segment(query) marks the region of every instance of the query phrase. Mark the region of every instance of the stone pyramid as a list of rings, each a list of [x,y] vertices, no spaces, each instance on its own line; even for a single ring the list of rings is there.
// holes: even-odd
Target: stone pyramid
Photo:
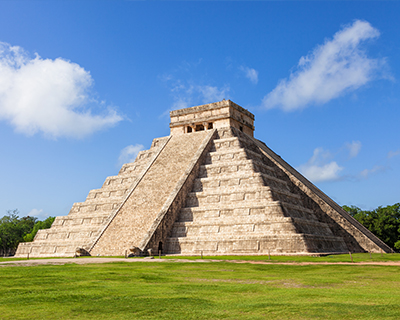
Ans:
[[[118,175],[107,178],[101,188],[90,191],[84,203],[75,203],[67,216],[57,217],[50,229],[39,230],[33,242],[20,244],[15,256],[73,256],[77,254],[99,256],[122,255],[132,252],[145,255],[151,253],[191,255],[278,254],[318,254],[360,252],[391,252],[390,248],[349,215],[343,209],[259,140],[254,138],[254,115],[228,99],[218,102],[171,112],[171,136],[154,139],[150,149],[139,153],[135,162],[123,165]]]

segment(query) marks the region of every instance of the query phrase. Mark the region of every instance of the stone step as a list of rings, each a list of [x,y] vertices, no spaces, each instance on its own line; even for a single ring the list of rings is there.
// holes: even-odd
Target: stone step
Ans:
[[[229,224],[208,224],[200,225],[196,223],[185,223],[181,225],[176,224],[172,230],[171,237],[184,237],[191,238],[205,235],[206,233],[209,239],[213,239],[215,237],[227,237],[243,235],[255,235],[262,236],[268,234],[296,233],[296,228],[291,221],[281,222],[272,221],[268,222],[246,223],[243,222],[236,224],[235,223]]]
[[[242,216],[246,217],[250,216],[259,215],[262,217],[262,221],[282,221],[288,218],[297,219],[302,219],[308,221],[318,221],[312,210],[303,207],[277,201],[273,202],[265,201],[250,205],[245,203],[238,203],[236,206],[235,203],[219,203],[198,207],[190,207],[182,208],[177,218],[177,222],[194,222],[202,220],[213,219],[221,217],[224,219],[233,220]]]
[[[40,256],[41,257],[49,257],[74,256],[76,252],[76,247],[84,247],[84,242],[80,241],[72,241],[61,243],[58,241],[53,242],[47,242],[45,243],[37,242],[19,243],[18,253],[16,257],[26,257],[28,253],[30,257]]]
[[[214,140],[214,144],[211,149],[210,152],[218,152],[228,150],[232,150],[241,148],[242,149],[246,149],[246,151],[250,150],[258,154],[259,154],[259,148],[246,136],[233,136],[235,137],[223,138],[222,138]]]
[[[104,183],[103,182],[103,187],[112,186],[124,186],[127,188],[135,179],[134,177],[130,176],[129,176],[122,178],[117,175],[118,176],[111,176],[107,177]]]
[[[259,204],[260,201],[273,201],[271,194],[268,195],[269,190],[261,192],[248,193],[240,192],[236,193],[216,194],[205,195],[201,196],[196,193],[189,193],[186,199],[186,207],[202,207],[209,208],[210,204],[213,207],[219,206],[228,203],[234,203],[242,205],[246,204],[249,206],[253,206]]]
[[[86,199],[86,201],[93,199],[112,198],[123,198],[128,190],[127,188],[120,188],[122,189],[113,190],[109,191],[101,189],[95,189],[90,191]]]
[[[253,160],[245,159],[247,160],[239,160],[228,162],[219,162],[215,164],[207,164],[200,166],[199,178],[215,178],[223,176],[228,176],[235,173],[239,172],[243,174],[247,174],[251,175],[255,172],[260,172],[265,174],[277,180],[281,180],[276,176],[275,168],[265,165],[264,163]]]
[[[153,149],[154,148],[150,148],[152,149],[139,151],[135,160],[135,162],[138,161],[136,162],[147,161],[145,160],[150,159],[155,152]]]
[[[293,204],[302,205],[301,198],[299,195],[290,193],[290,192],[283,190],[276,190],[267,186],[259,186],[237,187],[233,186],[228,188],[213,189],[205,191],[188,193],[186,201],[186,207],[195,207],[213,203],[224,203],[232,201],[236,202],[245,201],[250,205],[255,204],[259,201],[263,200],[270,201],[284,201]]]
[[[68,217],[68,219],[77,219],[96,218],[102,218],[107,217],[111,214],[109,213],[113,210],[94,210],[96,211],[81,212],[71,213],[71,212],[65,217]]]
[[[94,194],[100,192],[98,193],[107,192],[122,191],[124,192],[130,188],[132,184],[128,184],[124,183],[126,184],[113,185],[109,185],[103,186],[101,188],[89,190],[88,198],[90,194]]]
[[[231,186],[240,186],[245,187],[251,185],[263,186],[264,182],[260,173],[253,176],[251,176],[248,174],[240,173],[236,173],[238,174],[223,178],[199,178],[195,179],[193,185],[192,192],[200,192],[204,191],[219,190]]]
[[[209,152],[205,160],[205,164],[214,164],[220,162],[235,161],[248,160],[247,154],[246,153],[243,149],[237,148],[239,149],[231,150],[224,150],[212,152]]]
[[[204,234],[193,237],[170,237],[166,240],[183,242],[198,241],[212,241],[237,240],[255,240],[260,241],[265,239],[276,238],[280,238],[283,236],[290,238],[301,238],[305,235],[298,233],[294,233],[288,232],[290,233],[275,234],[261,234],[257,233],[247,234],[239,234],[233,233],[220,235],[216,235],[212,239],[208,234],[204,233]],[[337,238],[333,236],[332,238]]]
[[[192,239],[180,238],[168,238],[165,245],[165,252],[168,254],[185,254],[187,255],[204,253],[204,255],[223,254],[230,254],[234,253],[241,254],[275,254],[283,253],[287,254],[294,253],[319,252],[346,252],[347,247],[345,245],[342,238],[333,236],[324,236],[301,234],[276,234],[278,235],[249,236],[251,235],[241,236],[225,236],[219,239],[210,239],[206,236],[198,237]]]
[[[296,205],[289,203],[278,201],[270,201],[263,199],[251,204],[245,203],[216,203],[205,204],[200,207],[186,207],[181,209],[180,215],[191,212],[195,213],[196,212],[217,212],[221,210],[233,210],[237,213],[237,210],[248,210],[245,212],[250,212],[251,215],[253,211],[259,213],[264,212],[282,212],[282,208],[285,208],[287,210],[296,210],[297,212],[301,212],[305,215],[313,215],[313,211],[302,206]],[[298,217],[304,217],[299,215]]]
[[[243,148],[232,148],[230,149],[222,149],[218,151],[210,151],[206,158],[205,164],[215,164],[219,162],[235,161],[246,160],[257,160],[262,161],[262,155],[253,151]]]
[[[222,226],[222,225],[245,224],[253,224],[276,223],[293,223],[297,225],[302,225],[300,224],[308,225],[319,228],[329,228],[327,223],[312,219],[296,218],[283,216],[283,215],[266,213],[254,214],[250,215],[246,214],[239,215],[225,214],[223,212],[218,215],[212,216],[201,216],[194,219],[190,221],[176,221],[173,225],[178,227],[189,226],[214,225]]]
[[[265,174],[261,172],[254,172],[254,171],[250,173],[246,172],[240,172],[234,171],[236,172],[233,172],[228,175],[221,175],[217,177],[199,177],[195,179],[197,180],[206,182],[209,181],[219,181],[222,179],[229,179],[240,178],[238,179],[249,177],[260,177],[265,180],[266,179],[271,180],[277,182],[282,185],[283,188],[287,188],[288,183],[286,181],[276,177]]]
[[[292,217],[294,223],[298,231],[299,232],[304,234],[325,235],[333,235],[332,231],[327,223],[322,222],[315,220],[311,220],[300,218],[296,218]]]
[[[309,220],[313,220],[317,221],[318,220],[313,211],[304,207],[297,205],[289,203],[284,202],[280,202],[282,205],[283,211],[285,212],[285,216],[289,216],[293,218],[299,218]]]
[[[278,178],[264,173],[258,172],[256,173],[259,174],[260,174],[263,180],[265,186],[269,186],[275,189],[279,189],[289,191],[290,193],[290,190],[287,182]]]
[[[228,175],[234,173],[241,172],[242,174],[245,172],[250,175],[251,175],[254,170],[252,163],[252,160],[244,159],[243,160],[239,160],[227,162],[222,162],[214,164],[206,164],[200,166],[199,174],[199,178],[213,177],[223,175]]]
[[[272,222],[277,223],[281,223],[292,222],[292,218],[283,216],[282,214],[276,213],[245,215],[233,215],[228,212],[225,215],[222,211],[219,215],[212,216],[204,215],[195,215],[192,220],[178,220],[173,224],[178,226],[189,225],[202,225],[200,224],[209,225],[239,224],[254,223],[268,223]]]
[[[78,217],[64,216],[56,217],[56,218],[52,225],[52,229],[55,228],[61,228],[66,226],[77,225],[77,226],[84,225],[94,225],[98,226],[104,223],[108,217],[109,215],[110,214],[106,214],[102,215],[81,215]]]
[[[210,150],[210,152],[216,152],[225,150],[230,149],[237,149],[241,148],[240,142],[238,137],[231,137],[229,138],[215,139],[212,146]]]
[[[56,226],[48,229],[42,229],[41,228],[40,233],[52,234],[54,233],[67,232],[65,233],[81,231],[86,233],[87,232],[97,232],[99,229],[99,225],[91,224],[70,224],[68,225],[63,225],[62,228],[60,226]]]
[[[110,202],[99,203],[89,204],[82,202],[74,203],[69,213],[73,215],[79,213],[99,212],[103,214],[106,212],[111,211],[119,207],[121,200],[120,201]]]
[[[292,193],[287,190],[278,189],[273,187],[256,184],[250,184],[248,185],[235,185],[227,186],[219,188],[211,188],[206,190],[200,191],[194,191],[188,194],[192,196],[201,197],[206,197],[215,195],[219,195],[223,196],[229,194],[233,194],[242,193],[246,195],[243,199],[246,199],[247,194],[260,193],[261,198],[266,191],[267,199],[271,192],[274,194],[280,194],[292,198],[299,200],[302,199],[300,195]]]
[[[68,238],[68,233],[55,233],[48,235],[49,234],[40,233],[40,235],[38,231],[37,237],[35,237],[34,245],[40,245],[44,246],[49,245],[55,245],[59,244],[66,245],[64,244],[72,245],[76,245],[74,246],[81,245],[88,242],[88,240],[92,238],[92,235],[87,235],[89,234],[82,233],[81,237],[74,237],[74,235],[70,238]]]
[[[224,225],[253,223],[280,222],[278,223],[289,222],[293,222],[292,217],[286,217],[279,213],[275,214],[269,214],[262,213],[249,215],[244,209],[242,214],[233,214],[229,211],[225,213],[222,209],[219,214],[206,216],[204,215],[194,216],[194,220],[188,220],[184,221],[178,220],[173,224],[179,226],[191,225],[189,226],[200,225]]]
[[[125,193],[121,193],[117,194],[118,193],[113,193],[113,196],[105,197],[99,197],[87,199],[83,202],[79,202],[77,206],[86,206],[97,205],[101,206],[107,204],[111,204],[120,203],[125,195]]]
[[[232,128],[230,127],[226,127],[224,128],[218,128],[218,136],[216,140],[225,139],[227,138],[238,137],[237,131],[232,130]]]
[[[118,174],[118,176],[124,177],[127,175],[139,175],[141,171],[145,168],[147,162],[140,163],[140,164],[135,161],[135,162],[127,164],[124,164],[121,168]]]
[[[255,233],[266,234],[274,234],[290,232],[304,233],[318,235],[333,235],[328,225],[325,223],[310,220],[286,217],[280,217],[280,220],[271,219],[265,215],[255,215],[253,216],[238,216],[234,218],[231,217],[229,220],[224,217],[212,218],[204,220],[198,220],[191,222],[176,222],[173,227],[171,235],[173,237],[191,237],[207,233],[212,237],[220,233],[232,233],[239,234],[245,232],[251,234]]]
[[[60,241],[64,241],[77,240],[87,242],[94,237],[98,236],[98,228],[95,230],[81,230],[83,231],[75,230],[77,231],[68,230],[45,232],[38,233],[35,237],[35,243],[46,242],[44,243],[49,243],[53,241],[60,243]]]
[[[213,177],[209,177],[199,178],[195,179],[192,191],[196,192],[199,191],[204,191],[210,189],[231,186],[263,185],[272,187],[276,189],[280,189],[284,190],[289,191],[288,187],[287,182],[271,176],[262,173],[256,172],[248,173],[250,172],[237,172],[232,174],[223,176]]]
[[[200,207],[190,207],[182,208],[178,216],[178,221],[194,221],[195,219],[208,218],[212,218],[222,216],[234,216],[262,214],[268,213],[268,215],[284,216],[281,206],[279,202],[270,202],[264,201],[264,203],[259,203],[256,205],[250,206],[246,204],[240,204],[227,203],[221,204],[217,206],[213,205],[204,206]]]

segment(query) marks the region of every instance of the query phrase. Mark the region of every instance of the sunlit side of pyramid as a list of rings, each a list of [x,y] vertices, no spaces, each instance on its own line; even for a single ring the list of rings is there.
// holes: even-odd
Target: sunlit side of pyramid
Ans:
[[[171,112],[171,136],[154,139],[150,149],[139,153],[135,161],[124,165],[117,176],[108,177],[100,189],[91,190],[85,202],[75,203],[67,216],[57,217],[50,229],[39,231],[32,243],[20,243],[16,256],[73,256],[77,253],[96,256],[121,255],[133,251],[140,254],[156,253],[189,255],[278,254],[315,254],[361,252],[391,252],[390,248],[349,215],[344,210],[265,145],[254,137],[254,115],[228,99],[218,102]]]

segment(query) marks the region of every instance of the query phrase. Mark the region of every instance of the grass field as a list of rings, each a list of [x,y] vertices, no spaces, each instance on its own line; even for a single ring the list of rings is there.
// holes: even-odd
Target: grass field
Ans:
[[[400,268],[393,266],[323,265],[284,265],[236,264],[223,261],[217,262],[188,262],[184,263],[164,261],[162,263],[147,262],[74,265],[46,265],[30,267],[0,267],[0,319],[7,319],[400,319]]]
[[[400,261],[400,254],[398,253],[388,254],[370,253],[355,253],[351,254],[343,254],[337,255],[317,256],[306,255],[290,256],[270,256],[266,255],[252,256],[202,256],[204,257],[196,256],[162,256],[161,259],[186,259],[195,260],[199,259],[214,260],[232,260],[259,261],[274,262],[278,263],[289,262],[333,262],[331,263],[340,262],[377,262]]]

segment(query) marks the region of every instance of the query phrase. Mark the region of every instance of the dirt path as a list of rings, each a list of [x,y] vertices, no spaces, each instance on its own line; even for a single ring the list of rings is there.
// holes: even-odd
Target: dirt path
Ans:
[[[353,263],[347,262],[275,262],[261,261],[239,260],[222,260],[200,259],[193,260],[185,259],[171,259],[131,258],[127,259],[123,258],[63,258],[59,259],[48,259],[7,261],[0,261],[0,267],[9,266],[25,266],[48,265],[80,264],[120,262],[127,262],[131,263],[140,262],[174,262],[179,263],[194,262],[198,263],[215,262],[243,263],[256,264],[273,265],[277,264],[282,265],[294,265],[298,266],[305,265],[351,265],[355,266],[366,265],[392,266],[396,266],[400,267],[400,261],[376,262],[357,262]]]
[[[355,263],[347,262],[276,262],[256,261],[234,260],[230,260],[227,262],[240,263],[261,264],[269,264],[290,265],[351,265],[355,266],[360,265],[371,265],[392,266],[399,266],[400,268],[400,261],[375,262],[353,262]]]

